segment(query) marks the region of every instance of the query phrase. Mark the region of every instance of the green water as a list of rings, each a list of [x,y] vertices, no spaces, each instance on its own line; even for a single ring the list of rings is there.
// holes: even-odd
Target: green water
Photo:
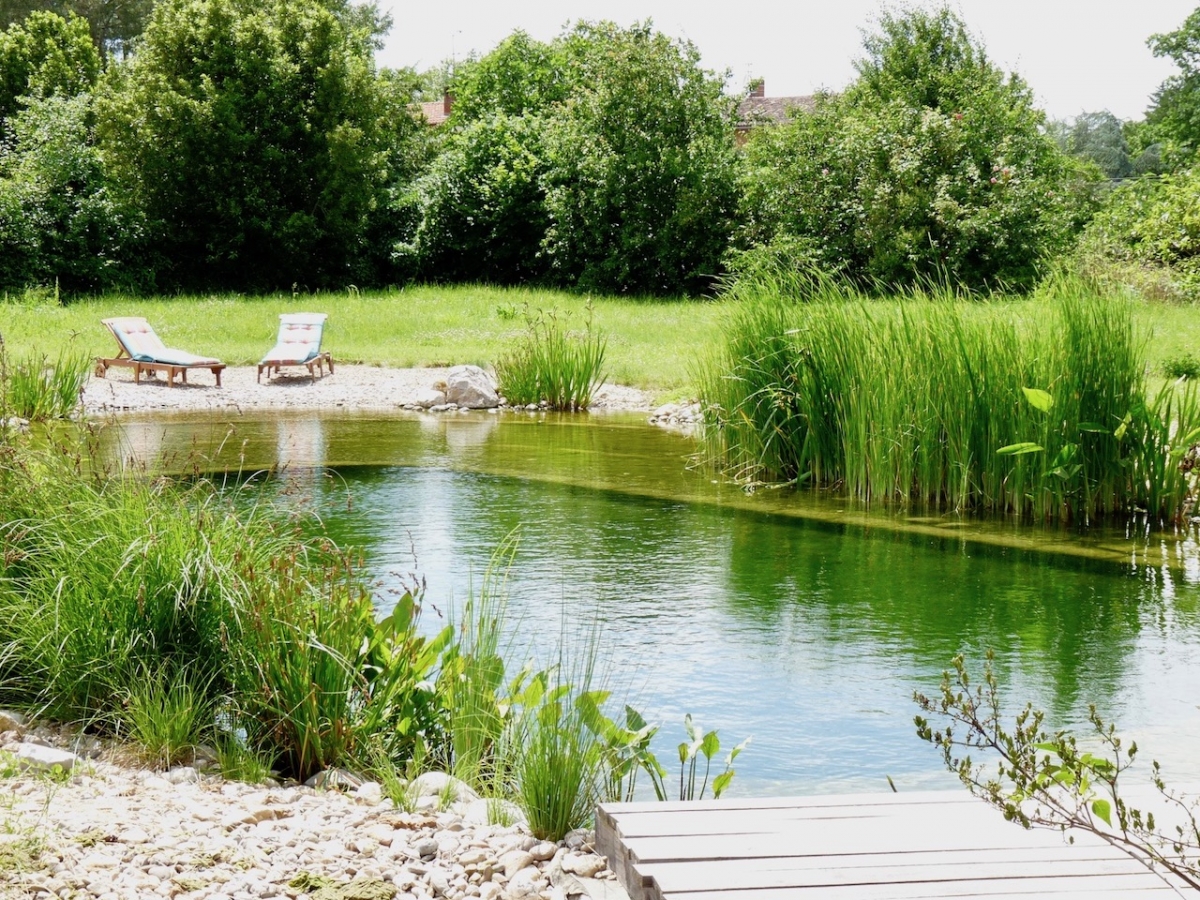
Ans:
[[[521,544],[508,580],[515,654],[550,658],[565,626],[600,621],[602,655],[611,683],[634,694],[636,705],[664,727],[659,756],[671,759],[687,711],[730,744],[752,734],[752,747],[738,760],[737,794],[885,789],[888,774],[900,788],[952,786],[933,751],[914,737],[912,691],[932,691],[954,652],[993,649],[1011,708],[1028,700],[1045,708],[1055,726],[1080,727],[1093,702],[1178,782],[1200,781],[1200,762],[1192,749],[1200,730],[1200,548],[1194,534],[1094,531],[1086,535],[1005,523],[977,523],[944,516],[865,511],[807,494],[764,491],[751,495],[685,466],[692,446],[685,438],[643,425],[636,418],[469,415],[381,417],[349,414],[130,421],[102,432],[112,454],[144,462],[164,457],[173,470],[260,470],[263,490],[289,506],[314,510],[336,539],[361,547],[380,582],[380,605],[410,571],[428,581],[427,626],[479,584],[493,549],[515,528]]]

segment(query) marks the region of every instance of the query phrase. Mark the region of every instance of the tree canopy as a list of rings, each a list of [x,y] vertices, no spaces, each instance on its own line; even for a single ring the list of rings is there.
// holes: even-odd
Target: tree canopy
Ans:
[[[376,74],[367,32],[350,28],[324,4],[312,0],[160,0],[132,61],[110,70],[97,100],[98,137],[110,176],[144,214],[152,240],[162,255],[162,281],[171,284],[259,289],[302,284],[313,286],[347,283],[369,277],[375,249],[365,239],[402,164],[413,156],[400,145],[419,138],[419,127],[406,109],[412,86]]]
[[[626,28],[603,22],[579,23],[548,44],[517,31],[486,56],[463,67],[454,80],[455,105],[444,153],[420,186],[421,225],[408,252],[421,260],[422,271],[440,277],[480,277],[502,282],[548,278],[561,285],[616,292],[669,293],[695,289],[718,272],[736,209],[736,155],[733,142],[731,101],[722,94],[724,80],[701,68],[696,47],[656,32],[649,22]]]
[[[955,13],[944,9],[883,14],[878,31],[865,37],[858,79],[840,96],[823,97],[814,113],[795,117],[789,125],[760,131],[750,142],[744,183],[747,240],[762,254],[773,255],[781,245],[800,262],[863,282],[894,288],[918,280],[945,280],[971,288],[1031,285],[1047,258],[1064,248],[1087,211],[1089,192],[1074,190],[1085,176],[1043,131],[1044,118],[1024,81],[995,67]]]
[[[1146,119],[1158,138],[1174,146],[1170,148],[1179,165],[1191,160],[1200,144],[1200,9],[1196,9],[1176,30],[1151,36],[1147,42],[1155,56],[1169,58],[1180,70],[1167,79],[1154,94]]]
[[[69,97],[87,91],[95,84],[100,72],[100,57],[90,40],[87,23],[77,16],[63,17],[53,13],[37,11],[20,23],[11,25],[0,34],[0,134],[3,134],[3,122],[14,115],[31,99],[53,96]]]

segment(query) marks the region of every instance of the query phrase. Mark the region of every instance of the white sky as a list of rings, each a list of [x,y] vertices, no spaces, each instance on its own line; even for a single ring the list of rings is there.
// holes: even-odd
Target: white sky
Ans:
[[[704,66],[717,71],[731,70],[730,90],[739,89],[753,77],[764,77],[768,96],[804,95],[823,87],[837,91],[855,77],[851,62],[861,54],[861,29],[870,25],[882,5],[876,0],[798,0],[758,3],[698,0],[437,0],[406,4],[394,0],[381,0],[381,8],[390,9],[396,23],[379,58],[381,65],[425,69],[451,56],[462,60],[472,49],[483,55],[518,27],[542,41],[555,37],[569,21],[609,19],[625,26],[650,17],[659,31],[690,40],[701,50]],[[952,4],[998,65],[1022,75],[1033,89],[1040,105],[1056,119],[1107,108],[1122,119],[1142,118],[1151,93],[1175,70],[1169,61],[1154,58],[1145,43],[1150,34],[1177,29],[1200,0],[1138,0],[1120,3],[1091,0],[961,0]]]

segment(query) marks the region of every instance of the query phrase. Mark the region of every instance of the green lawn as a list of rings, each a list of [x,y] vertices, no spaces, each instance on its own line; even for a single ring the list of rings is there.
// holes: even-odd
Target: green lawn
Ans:
[[[554,310],[573,327],[583,328],[586,298],[561,292],[470,286],[419,286],[389,292],[249,297],[235,295],[145,299],[109,297],[64,305],[0,302],[0,329],[10,354],[19,356],[34,350],[54,355],[66,345],[92,356],[114,354],[116,347],[99,320],[116,315],[145,316],[166,344],[193,352],[214,355],[233,365],[255,364],[273,344],[280,313],[302,311],[329,313],[324,344],[338,362],[391,366],[429,366],[468,363],[491,365],[525,329],[525,310]],[[608,336],[607,379],[669,396],[686,393],[696,352],[717,340],[722,303],[699,300],[648,300],[600,297],[594,299],[594,323]]]
[[[145,315],[168,345],[216,356],[233,365],[254,364],[273,343],[280,312],[318,311],[330,314],[324,342],[337,361],[389,366],[428,366],[459,363],[492,364],[524,329],[524,310],[555,309],[574,326],[582,327],[586,299],[578,295],[552,291],[471,286],[417,286],[389,292],[247,297],[235,295],[142,299],[115,296],[58,306],[48,303],[0,301],[0,331],[10,353],[19,356],[36,350],[54,356],[63,347],[74,347],[91,356],[112,354],[116,349],[99,319],[116,315]],[[686,395],[691,389],[693,363],[717,341],[726,303],[706,300],[656,300],[594,297],[595,324],[608,336],[607,372],[609,380],[653,391],[665,398]],[[1188,354],[1200,357],[1200,310],[1189,306],[1142,303],[1136,317],[1150,336],[1148,359],[1152,374],[1160,377],[1163,360]],[[1040,300],[1013,300],[1015,311]]]

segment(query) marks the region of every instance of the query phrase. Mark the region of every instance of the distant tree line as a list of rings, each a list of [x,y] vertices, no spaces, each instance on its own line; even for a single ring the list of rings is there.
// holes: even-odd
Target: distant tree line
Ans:
[[[1145,122],[1129,124],[1101,111],[1064,123],[1047,122],[1022,80],[999,69],[955,14],[946,9],[885,14],[865,43],[855,82],[782,125],[756,129],[744,149],[735,143],[736,105],[721,76],[702,69],[696,47],[641,24],[579,23],[547,43],[516,32],[486,56],[417,73],[378,68],[373,57],[390,23],[375,6],[330,0],[0,0],[0,291],[56,282],[65,292],[312,289],[429,280],[543,284],[582,290],[644,294],[704,293],[723,277],[774,266],[814,269],[884,290],[931,278],[973,289],[1028,286],[1075,242],[1098,208],[1130,203],[1114,183],[1174,171],[1164,190],[1184,183],[1200,130],[1200,10],[1173,33],[1150,38],[1153,52],[1173,59],[1181,71],[1159,89]],[[414,105],[444,89],[455,94],[451,119],[436,130],[422,123]],[[1109,221],[1107,251],[1123,240]]]

